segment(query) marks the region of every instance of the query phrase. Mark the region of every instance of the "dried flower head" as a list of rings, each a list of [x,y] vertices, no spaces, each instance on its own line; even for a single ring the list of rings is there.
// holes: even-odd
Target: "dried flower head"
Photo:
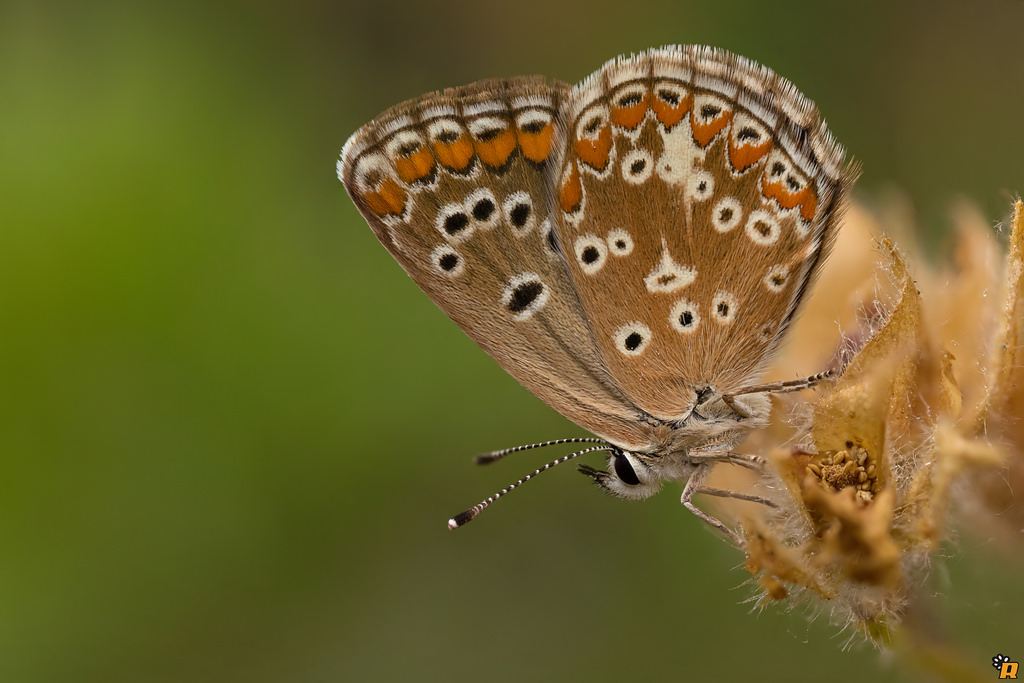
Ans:
[[[796,597],[812,597],[840,622],[852,624],[873,641],[885,642],[926,578],[931,556],[950,533],[950,514],[995,524],[1019,541],[1024,523],[1024,500],[1013,492],[1024,490],[1024,333],[1024,204],[1018,201],[1004,267],[993,234],[972,215],[961,212],[953,267],[937,272],[920,272],[915,283],[903,254],[861,210],[852,210],[834,256],[776,368],[776,378],[791,379],[814,357],[836,370],[836,380],[812,392],[775,397],[772,426],[751,437],[740,451],[770,454],[764,474],[752,475],[722,469],[716,485],[735,490],[753,488],[779,506],[775,508],[728,500],[714,502],[717,512],[736,521],[745,536],[746,567],[760,587],[762,603]],[[950,510],[953,489],[959,507]]]

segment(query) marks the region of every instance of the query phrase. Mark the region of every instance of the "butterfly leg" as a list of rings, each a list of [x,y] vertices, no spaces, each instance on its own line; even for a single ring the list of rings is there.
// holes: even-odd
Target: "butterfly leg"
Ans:
[[[692,513],[707,524],[726,535],[736,546],[742,548],[744,544],[738,535],[721,521],[705,512],[692,503],[692,496],[700,491],[701,485],[713,465],[706,463],[701,463],[691,476],[684,488],[681,498],[681,503]]]
[[[763,457],[755,455],[750,455],[738,453],[730,450],[692,450],[688,452],[688,456],[693,461],[718,462],[737,465],[758,472],[763,471],[766,461]]]
[[[734,395],[727,394],[722,396],[722,399],[731,410],[738,416],[745,419],[753,416],[750,412],[736,402]]]
[[[779,507],[775,503],[763,497],[740,493],[723,489],[700,487],[694,492],[697,493],[719,497],[725,497],[757,503],[773,508]]]
[[[722,395],[722,399],[740,418],[750,418],[752,414],[736,402],[735,398],[741,395],[759,393],[785,393],[798,391],[812,387],[835,374],[831,369],[818,374],[797,380],[783,381],[747,387],[732,393]]]
[[[746,387],[732,393],[723,395],[723,399],[728,405],[733,406],[732,399],[740,395],[756,393],[787,393],[810,388],[827,379],[832,378],[835,374],[831,369],[811,376],[795,380],[783,381]]]

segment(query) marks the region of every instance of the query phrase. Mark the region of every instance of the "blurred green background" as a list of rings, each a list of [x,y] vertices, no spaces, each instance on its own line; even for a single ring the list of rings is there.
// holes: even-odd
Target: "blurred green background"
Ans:
[[[858,196],[870,203],[894,186],[909,194],[923,228],[941,237],[951,199],[966,195],[995,224],[1024,185],[1024,3],[1017,1],[808,3],[524,0],[520,3],[450,2],[47,3],[7,0],[0,16],[0,682],[111,681],[821,680],[915,681],[914,672],[864,646],[842,651],[849,633],[779,607],[753,614],[740,558],[681,509],[673,492],[638,505],[605,498],[569,467],[548,474],[457,534],[446,531],[445,519],[546,460],[528,454],[493,468],[473,468],[471,453],[580,432],[508,378],[423,296],[371,235],[335,177],[334,160],[348,135],[387,106],[430,90],[485,78],[535,72],[575,82],[616,54],[674,42],[715,44],[767,63],[816,100],[836,134],[865,166]],[[984,677],[997,650],[1024,659],[1020,582],[981,539],[966,537],[934,569],[938,609]]]

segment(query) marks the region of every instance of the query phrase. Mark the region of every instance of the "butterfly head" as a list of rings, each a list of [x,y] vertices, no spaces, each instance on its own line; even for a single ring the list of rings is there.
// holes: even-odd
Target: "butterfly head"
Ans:
[[[608,452],[606,472],[586,465],[580,465],[577,470],[593,479],[596,484],[606,491],[620,498],[637,500],[649,497],[659,490],[664,480],[660,472],[660,457],[630,452],[616,448]]]
[[[687,481],[698,465],[701,452],[713,449],[717,451],[728,450],[740,442],[751,429],[767,424],[771,406],[768,395],[761,393],[727,396],[708,388],[697,393],[696,401],[688,417],[676,423],[653,429],[655,444],[646,452],[615,447],[607,451],[607,472],[584,465],[579,466],[579,471],[589,476],[604,490],[620,498],[639,500],[649,497],[657,492],[665,481]]]

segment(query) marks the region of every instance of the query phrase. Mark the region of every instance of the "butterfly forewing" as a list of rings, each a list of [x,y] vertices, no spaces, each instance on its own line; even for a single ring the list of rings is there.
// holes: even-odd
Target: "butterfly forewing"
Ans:
[[[338,172],[353,199],[381,242],[432,300],[511,375],[569,419],[626,447],[642,447],[649,443],[641,415],[615,386],[594,341],[568,272],[554,226],[553,174],[557,170],[558,112],[569,86],[537,77],[484,82],[424,97],[393,107],[352,136],[344,148]]]
[[[766,69],[726,53],[698,48],[658,51],[611,62],[568,94],[565,110],[565,153],[556,178],[557,227],[573,282],[596,343],[615,382],[635,405],[662,420],[679,419],[689,414],[698,391],[709,386],[722,394],[752,383],[780,339],[831,242],[837,221],[837,204],[854,173],[842,167],[843,152],[825,130],[816,109],[787,82]]]

